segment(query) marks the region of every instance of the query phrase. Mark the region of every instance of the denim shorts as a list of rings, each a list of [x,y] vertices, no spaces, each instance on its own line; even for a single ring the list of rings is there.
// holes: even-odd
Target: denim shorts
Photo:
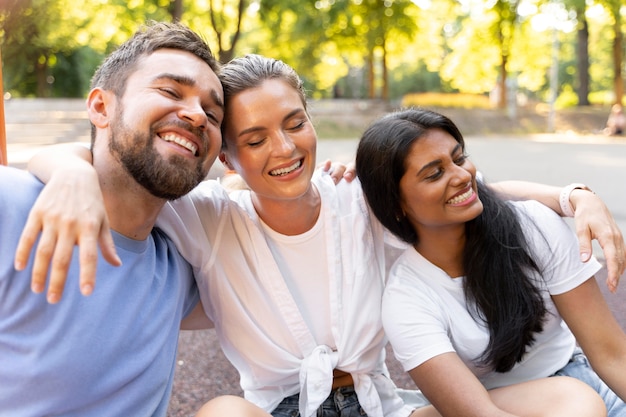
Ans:
[[[316,417],[359,417],[367,415],[361,407],[353,386],[348,386],[335,389],[320,406],[317,411]],[[299,406],[299,393],[284,399],[270,414],[274,417],[300,417]]]
[[[581,380],[598,392],[605,402],[608,414],[607,417],[622,417],[626,416],[626,403],[617,396],[602,380],[591,367],[588,360],[581,350],[576,349],[569,363],[553,375],[560,376],[569,376]]]

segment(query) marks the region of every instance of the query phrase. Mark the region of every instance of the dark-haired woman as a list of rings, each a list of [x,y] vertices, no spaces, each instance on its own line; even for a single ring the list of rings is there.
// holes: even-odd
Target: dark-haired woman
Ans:
[[[367,200],[376,216],[388,229],[412,246],[393,265],[383,299],[383,324],[397,358],[421,390],[443,416],[489,415],[494,406],[486,390],[555,375],[573,376],[592,386],[604,400],[610,417],[626,416],[626,337],[607,306],[593,276],[602,266],[595,260],[585,263],[580,262],[576,237],[565,222],[551,210],[533,201],[513,202],[503,200],[476,178],[476,169],[467,156],[463,137],[453,122],[444,116],[427,110],[411,109],[390,114],[373,123],[362,136],[357,152],[356,167]]]

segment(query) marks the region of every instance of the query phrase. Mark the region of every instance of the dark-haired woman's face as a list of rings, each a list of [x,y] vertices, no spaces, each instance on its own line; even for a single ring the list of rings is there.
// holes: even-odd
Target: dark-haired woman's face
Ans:
[[[400,182],[401,207],[422,240],[426,233],[439,232],[445,228],[462,226],[466,222],[475,218],[482,212],[483,207],[476,191],[476,168],[470,161],[459,143],[448,133],[439,129],[433,129],[414,142],[406,159],[407,169]]]

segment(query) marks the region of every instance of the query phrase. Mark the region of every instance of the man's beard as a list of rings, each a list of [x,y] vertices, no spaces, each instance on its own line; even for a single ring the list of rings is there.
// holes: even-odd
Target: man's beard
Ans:
[[[167,160],[162,157],[154,147],[154,139],[156,135],[152,129],[146,134],[134,132],[125,125],[121,108],[116,118],[117,122],[112,124],[109,145],[110,152],[118,158],[124,168],[132,177],[135,181],[156,197],[169,200],[174,200],[188,193],[206,177],[207,173],[200,159],[195,167],[190,167],[187,159],[179,155],[172,155]]]

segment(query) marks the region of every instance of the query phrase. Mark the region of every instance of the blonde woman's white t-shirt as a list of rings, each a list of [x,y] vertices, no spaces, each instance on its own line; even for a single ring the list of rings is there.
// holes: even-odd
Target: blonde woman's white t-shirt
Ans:
[[[333,341],[320,340],[308,323],[306,308],[302,309],[288,281],[296,261],[282,262],[274,257],[268,237],[254,208],[248,191],[229,194],[215,181],[205,181],[186,196],[165,205],[157,223],[170,237],[193,267],[205,312],[214,324],[219,341],[225,355],[238,371],[245,398],[270,412],[286,397],[300,393],[300,415],[311,417],[331,392],[334,368],[351,374],[360,405],[370,417],[407,417],[414,407],[405,404],[389,375],[385,362],[385,346],[387,342],[382,326],[380,307],[386,273],[404,245],[391,237],[369,211],[358,180],[348,183],[342,181],[336,187],[329,175],[316,173],[312,181],[322,199],[321,224],[324,240],[321,252],[300,254],[299,259],[319,256],[319,265],[313,270],[301,269],[301,279],[315,282],[322,279],[326,281],[321,288],[328,288],[328,302],[319,308],[328,308],[330,321],[327,333]]]

